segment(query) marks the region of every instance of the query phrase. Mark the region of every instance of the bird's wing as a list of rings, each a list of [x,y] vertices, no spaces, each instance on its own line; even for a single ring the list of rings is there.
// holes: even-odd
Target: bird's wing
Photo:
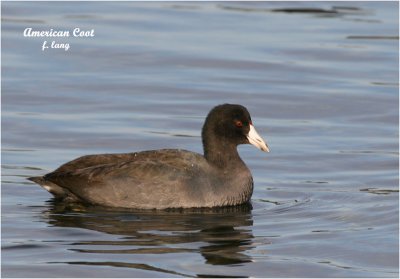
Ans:
[[[197,179],[203,179],[206,163],[204,157],[193,152],[172,150],[156,150],[137,153],[129,160],[111,160],[111,158],[94,158],[88,157],[85,159],[78,158],[75,163],[70,162],[68,168],[62,166],[56,171],[45,176],[45,179],[54,183],[61,187],[65,188],[84,200],[94,203],[116,206],[134,207],[139,204],[142,208],[144,203],[150,206],[163,204],[171,206],[173,202],[177,202],[173,194],[175,192],[186,192],[193,195],[196,189],[187,188],[197,184],[192,182]],[[72,170],[72,166],[88,166],[89,162],[101,162],[101,164]],[[113,163],[104,163],[108,160]]]

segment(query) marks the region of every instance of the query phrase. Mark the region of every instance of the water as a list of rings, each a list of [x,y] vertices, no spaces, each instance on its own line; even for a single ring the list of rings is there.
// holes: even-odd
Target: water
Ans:
[[[399,145],[399,101],[398,2],[209,2],[205,3],[191,2],[73,2],[2,2],[2,276],[7,277],[239,277],[399,277]],[[55,203],[47,192],[25,179],[30,176],[43,174],[80,155],[100,153],[125,152],[162,148],[181,148],[202,152],[200,130],[205,116],[213,106],[226,102],[243,104],[250,110],[255,126],[271,147],[271,154],[263,153],[251,146],[240,146],[240,154],[252,171],[255,182],[252,206],[200,211],[125,211],[96,207],[87,208]],[[39,30],[94,29],[94,38],[36,38],[23,36],[24,28]],[[41,49],[44,40],[69,43],[70,49]]]

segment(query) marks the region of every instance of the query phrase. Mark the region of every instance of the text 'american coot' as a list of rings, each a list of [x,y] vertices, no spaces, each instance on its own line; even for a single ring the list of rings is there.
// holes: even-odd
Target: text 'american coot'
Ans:
[[[251,144],[264,151],[269,152],[268,146],[256,131],[252,123],[250,115],[246,108],[240,105],[225,104],[214,107],[209,113],[202,129],[202,139],[204,151],[204,156],[190,151],[175,149],[166,149],[120,154],[109,154],[89,155],[78,158],[63,165],[54,171],[41,177],[32,177],[28,179],[39,184],[57,198],[66,201],[87,203],[105,206],[144,209],[186,208],[197,207],[211,207],[235,205],[249,202],[253,191],[253,179],[250,171],[240,157],[237,150],[239,144]]]

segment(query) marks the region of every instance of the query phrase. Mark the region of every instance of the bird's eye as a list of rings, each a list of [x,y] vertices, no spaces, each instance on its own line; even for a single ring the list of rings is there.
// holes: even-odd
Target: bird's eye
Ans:
[[[243,126],[243,122],[239,120],[235,120],[235,126],[239,128],[242,128]]]

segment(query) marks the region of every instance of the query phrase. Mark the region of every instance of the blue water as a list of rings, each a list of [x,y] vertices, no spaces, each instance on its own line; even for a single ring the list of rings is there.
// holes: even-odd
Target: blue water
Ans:
[[[7,277],[371,277],[399,277],[399,7],[397,2],[62,2],[2,2],[2,129],[2,200],[2,276]],[[263,153],[251,146],[239,146],[241,156],[252,171],[255,184],[251,207],[196,211],[125,211],[96,207],[72,206],[55,202],[49,193],[25,178],[52,171],[63,163],[85,154],[127,152],[161,148],[182,148],[202,153],[200,130],[206,115],[213,106],[226,102],[242,104],[248,108],[258,132],[268,141],[272,153]],[[95,37],[81,38],[68,37],[52,38],[23,37],[24,30],[72,30],[77,27],[94,31]],[[69,49],[42,49],[44,40],[69,45]]]

